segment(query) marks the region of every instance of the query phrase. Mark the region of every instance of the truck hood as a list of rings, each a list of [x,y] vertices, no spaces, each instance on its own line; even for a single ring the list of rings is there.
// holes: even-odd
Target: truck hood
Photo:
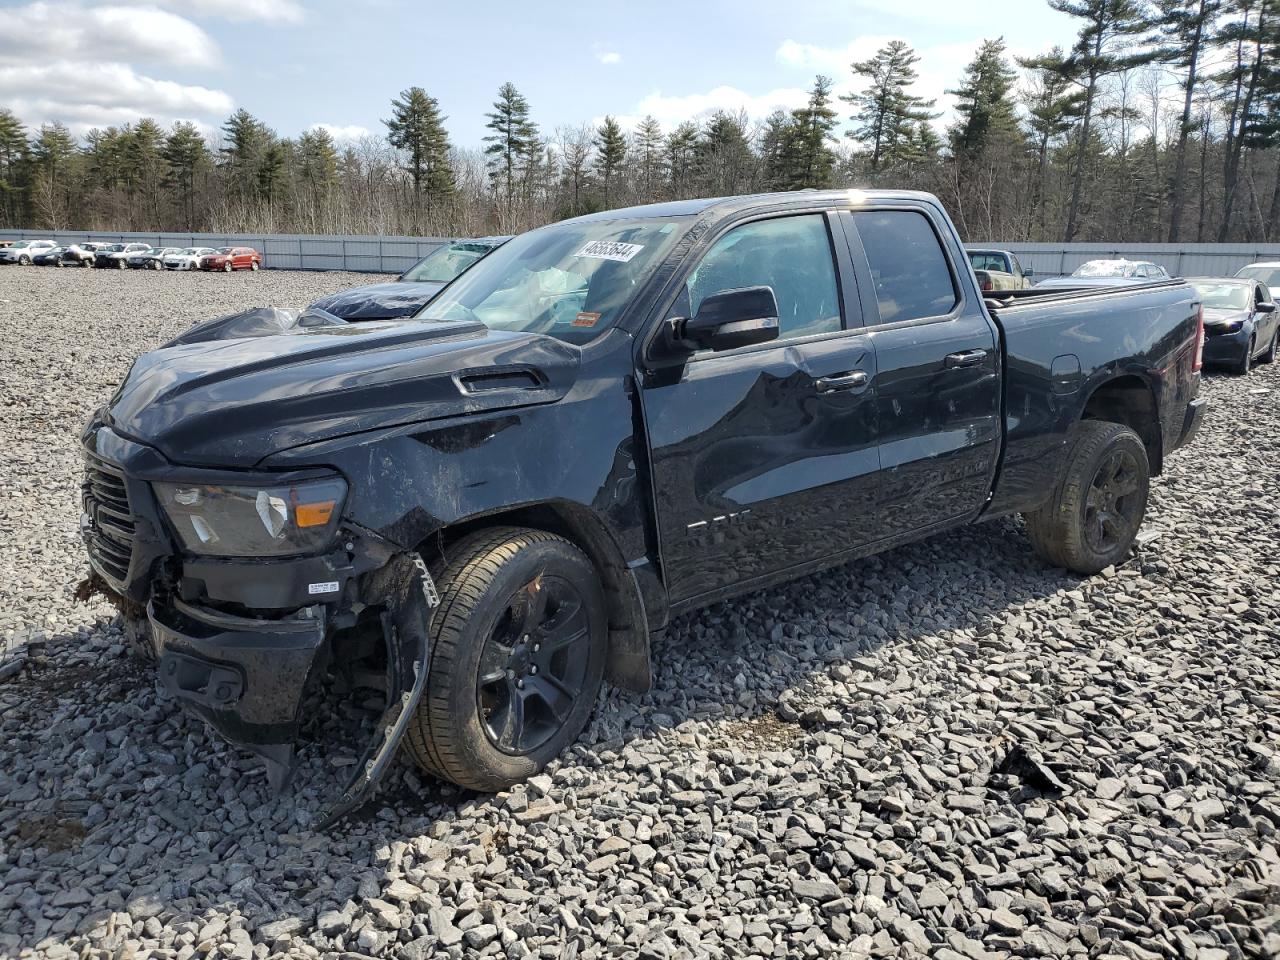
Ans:
[[[440,292],[445,284],[436,282],[397,281],[363,286],[340,292],[317,301],[312,305],[342,318],[352,320],[394,319],[414,315]]]
[[[104,419],[119,433],[159,449],[172,463],[246,469],[284,449],[365,431],[492,410],[554,402],[565,395],[577,376],[579,349],[544,335],[496,331],[474,322],[400,321],[303,327],[188,342],[177,341],[138,358],[107,408]]]

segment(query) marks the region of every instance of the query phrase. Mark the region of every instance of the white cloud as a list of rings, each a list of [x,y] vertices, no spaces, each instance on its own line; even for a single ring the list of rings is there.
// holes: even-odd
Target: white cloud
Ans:
[[[139,74],[126,64],[86,64],[61,61],[38,65],[0,67],[0,89],[4,89],[6,102],[23,121],[33,126],[50,121],[64,122],[77,137],[92,128],[134,122],[146,115],[166,125],[180,119],[194,120],[202,129],[210,128],[209,120],[225,116],[234,109],[234,100],[224,91],[158,79]]]
[[[151,7],[109,5],[84,7],[74,3],[56,2],[38,2],[4,11],[0,36],[0,64],[32,64],[47,60],[86,62],[138,61],[169,63],[201,67],[218,64],[220,58],[217,46],[210,36],[194,23],[173,13]]]
[[[701,119],[720,111],[736,114],[743,110],[752,118],[763,118],[776,109],[791,110],[803,105],[808,98],[804,88],[779,88],[760,94],[752,94],[735,87],[724,85],[703,93],[680,95],[665,95],[660,92],[651,93],[637,104],[634,113],[618,116],[618,121],[625,127],[634,127],[643,117],[653,115],[667,130],[684,121]],[[592,122],[598,124],[603,117]]]
[[[622,57],[620,53],[613,51],[596,52],[596,58],[601,64],[610,65],[621,63]]]
[[[367,128],[359,125],[348,125],[344,126],[321,122],[312,124],[308,130],[325,130],[337,143],[352,143],[370,135],[371,131]]]
[[[294,0],[225,0],[136,0],[137,3],[172,8],[195,18],[221,19],[235,22],[256,21],[286,23],[299,23],[305,18],[304,8]]]

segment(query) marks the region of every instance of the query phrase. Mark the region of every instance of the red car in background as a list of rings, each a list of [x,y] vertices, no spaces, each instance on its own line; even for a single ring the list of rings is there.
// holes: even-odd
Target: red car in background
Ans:
[[[215,253],[202,257],[199,263],[199,268],[206,271],[217,270],[228,272],[238,269],[258,270],[262,263],[262,256],[255,249],[247,247],[226,247],[218,249]]]

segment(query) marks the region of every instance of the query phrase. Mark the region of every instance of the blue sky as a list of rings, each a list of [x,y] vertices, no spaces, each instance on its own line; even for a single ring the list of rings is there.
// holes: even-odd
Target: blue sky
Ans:
[[[627,122],[651,112],[667,127],[718,108],[746,108],[754,117],[797,104],[818,71],[833,76],[840,91],[854,87],[849,61],[865,58],[890,38],[903,38],[922,54],[920,91],[949,105],[942,90],[955,84],[981,39],[1002,33],[1013,53],[1032,53],[1072,41],[1074,25],[1040,0],[983,4],[981,17],[970,4],[938,0],[816,0],[570,5],[531,4],[493,0],[483,3],[425,3],[408,0],[97,0],[6,0],[0,35],[0,101],[31,125],[59,119],[77,132],[152,115],[163,122],[190,118],[212,134],[232,108],[244,107],[287,137],[321,123],[345,138],[382,133],[390,99],[409,85],[422,86],[442,104],[455,145],[477,146],[497,85],[509,79],[526,95],[543,130],[595,121],[610,112]]]

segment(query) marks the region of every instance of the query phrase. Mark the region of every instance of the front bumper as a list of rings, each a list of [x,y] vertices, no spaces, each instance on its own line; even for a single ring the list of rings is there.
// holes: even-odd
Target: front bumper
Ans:
[[[209,722],[222,735],[272,760],[280,760],[297,734],[299,704],[327,634],[324,607],[308,608],[284,619],[262,620],[235,616],[175,600],[162,607],[149,603],[147,612],[158,657],[160,681],[189,712]]]
[[[1207,328],[1204,341],[1203,358],[1206,364],[1239,364],[1247,353],[1253,329],[1251,324],[1246,323],[1237,331],[1226,333],[1210,333]]]

